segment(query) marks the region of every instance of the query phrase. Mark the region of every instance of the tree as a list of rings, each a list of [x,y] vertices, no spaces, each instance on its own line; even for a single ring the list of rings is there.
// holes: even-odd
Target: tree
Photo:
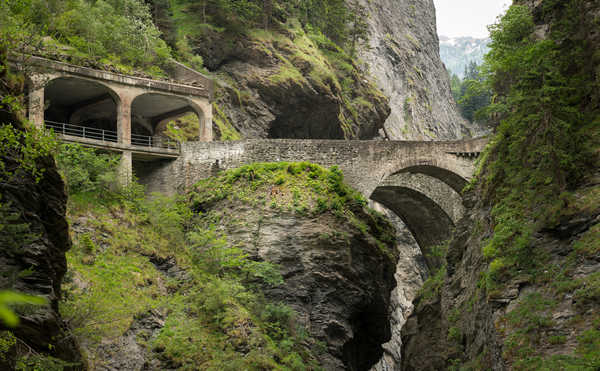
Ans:
[[[273,0],[263,0],[263,26],[264,30],[269,29],[270,23],[272,17],[273,9]]]
[[[472,60],[466,68],[465,66],[465,77],[461,85],[459,97],[458,101],[463,117],[472,122],[476,119],[477,113],[490,104],[490,94],[488,89],[485,85],[483,76],[480,73],[477,64]]]
[[[350,55],[354,56],[359,46],[364,46],[368,40],[368,36],[369,26],[367,22],[368,17],[366,8],[362,5],[358,3],[351,3],[349,10],[349,25],[350,51]]]

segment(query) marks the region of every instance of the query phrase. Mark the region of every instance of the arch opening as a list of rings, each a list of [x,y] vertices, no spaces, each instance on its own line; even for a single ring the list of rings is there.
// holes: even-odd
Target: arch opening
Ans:
[[[143,140],[149,137],[170,137],[177,140],[197,140],[200,136],[204,118],[201,108],[185,98],[171,95],[152,93],[148,93],[137,96],[133,101],[131,108],[131,116],[132,144],[137,144],[136,141]],[[145,143],[138,143],[142,145]]]
[[[371,199],[383,205],[400,217],[414,237],[422,251],[427,263],[430,268],[438,266],[441,262],[439,257],[435,257],[432,253],[432,248],[442,243],[450,238],[454,225],[450,218],[439,205],[423,194],[409,188],[394,186],[381,186],[376,189],[371,196]]]
[[[48,82],[44,88],[44,120],[46,127],[50,127],[62,134],[117,142],[117,116],[119,97],[114,91],[101,83],[81,78],[71,77],[59,77]],[[91,129],[86,131],[83,127]]]
[[[385,178],[375,189],[369,198],[382,205],[400,218],[414,237],[421,250],[429,269],[440,266],[442,259],[433,252],[433,248],[445,242],[450,238],[455,225],[464,213],[464,207],[462,203],[461,191],[467,183],[465,179],[449,170],[430,165],[417,165],[404,168]]]

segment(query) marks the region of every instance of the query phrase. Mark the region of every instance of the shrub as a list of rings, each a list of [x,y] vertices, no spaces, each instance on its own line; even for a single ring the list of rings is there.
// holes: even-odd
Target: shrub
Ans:
[[[97,150],[77,144],[61,144],[56,157],[58,167],[65,180],[69,194],[88,192],[95,192],[100,194],[108,190],[116,190],[117,178],[117,169],[119,162],[119,155],[113,154],[99,153]]]

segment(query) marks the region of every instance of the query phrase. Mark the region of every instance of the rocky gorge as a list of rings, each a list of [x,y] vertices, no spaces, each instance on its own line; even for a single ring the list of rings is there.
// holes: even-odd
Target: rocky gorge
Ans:
[[[23,159],[32,146],[25,137],[11,148],[11,136],[3,131],[0,163],[10,180],[0,182],[0,231],[7,231],[0,253],[1,288],[46,297],[48,306],[7,306],[21,317],[19,327],[0,325],[0,367],[8,369],[176,370],[180,369],[401,370],[491,370],[552,369],[594,370],[600,367],[599,258],[598,60],[598,6],[594,1],[516,1],[503,26],[520,37],[510,41],[528,52],[515,59],[543,67],[509,71],[520,78],[495,87],[552,82],[536,95],[553,94],[551,105],[530,100],[491,116],[499,131],[480,160],[481,168],[461,195],[465,211],[448,242],[428,247],[435,259],[425,256],[400,217],[350,188],[336,166],[326,169],[310,163],[257,163],[213,174],[178,196],[146,195],[138,184],[115,186],[117,157],[80,148],[43,151],[44,140],[32,168],[45,170],[40,178]],[[357,50],[360,60],[275,2],[271,26],[230,33],[202,22],[200,37],[182,37],[217,81],[213,126],[220,140],[247,138],[297,138],[409,140],[453,139],[479,132],[459,117],[439,55],[433,1],[396,1],[358,1],[367,14],[368,43]],[[170,2],[152,1],[153,18],[167,40],[190,26],[184,14],[201,8],[169,7]],[[22,117],[0,105],[1,121],[12,123],[12,132],[23,132]],[[55,154],[62,174],[68,165],[90,182],[84,187],[59,174],[50,152]],[[511,116],[530,106],[537,110],[511,121]],[[20,79],[11,80],[18,88],[2,97],[22,94]],[[9,81],[4,68],[0,68],[0,81]],[[209,12],[222,3],[210,1]],[[558,92],[566,85],[566,101]]]

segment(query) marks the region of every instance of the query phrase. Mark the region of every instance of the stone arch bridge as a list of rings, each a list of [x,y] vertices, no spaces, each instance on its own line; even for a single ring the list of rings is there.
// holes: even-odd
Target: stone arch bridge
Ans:
[[[191,188],[195,182],[215,174],[219,171],[238,167],[255,162],[294,162],[307,161],[327,167],[337,164],[343,172],[346,182],[362,193],[365,197],[382,204],[395,213],[404,221],[424,252],[448,239],[455,224],[462,217],[464,210],[461,191],[475,173],[475,161],[487,143],[487,137],[469,140],[438,142],[335,140],[246,140],[231,142],[192,142],[183,144],[180,157],[173,161],[151,162],[136,170],[141,182],[147,185],[150,191],[172,193]]]
[[[189,189],[195,182],[218,172],[254,162],[308,161],[327,167],[337,165],[343,170],[346,182],[361,192],[365,197],[384,205],[403,220],[425,253],[432,247],[448,239],[453,228],[464,212],[461,191],[474,174],[476,159],[487,143],[487,138],[441,142],[314,140],[246,140],[231,142],[212,142],[212,81],[194,71],[175,63],[173,74],[191,84],[185,85],[167,81],[158,81],[81,67],[36,57],[28,57],[27,61],[13,60],[13,64],[21,68],[27,67],[29,98],[28,111],[31,122],[53,128],[62,140],[122,153],[121,177],[127,181],[133,172],[148,190],[171,194]],[[198,141],[173,145],[160,139],[159,129],[165,122],[190,112],[197,114],[199,124]]]

